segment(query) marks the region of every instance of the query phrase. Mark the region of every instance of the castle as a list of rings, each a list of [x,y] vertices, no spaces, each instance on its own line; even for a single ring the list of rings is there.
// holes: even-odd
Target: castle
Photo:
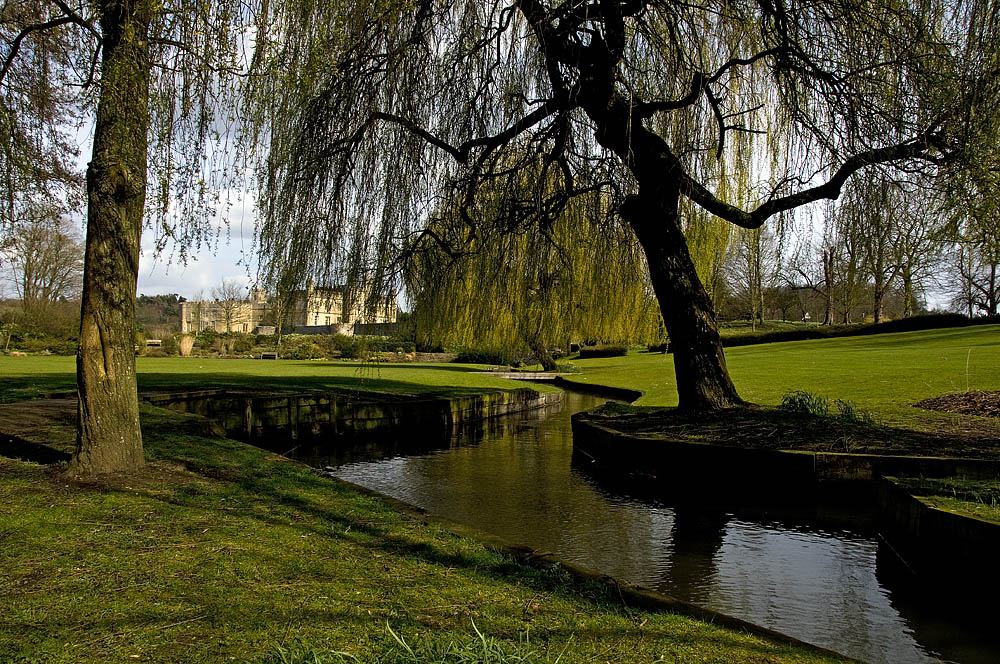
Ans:
[[[386,336],[395,333],[397,314],[396,295],[392,294],[379,303],[372,315],[365,311],[365,292],[356,293],[345,308],[346,287],[320,288],[309,284],[305,290],[295,291],[290,299],[293,304],[284,319],[283,332],[309,334],[358,334]],[[275,305],[263,290],[253,289],[248,299],[229,301],[209,300],[180,302],[180,331],[195,333],[207,329],[219,332],[273,333],[277,313]]]

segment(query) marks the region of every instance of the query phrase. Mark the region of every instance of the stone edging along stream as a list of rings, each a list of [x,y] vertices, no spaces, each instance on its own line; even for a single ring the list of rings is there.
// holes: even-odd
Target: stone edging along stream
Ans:
[[[698,442],[672,440],[667,438],[630,435],[595,422],[584,412],[572,416],[574,449],[593,460],[597,465],[610,470],[648,474],[717,476],[729,480],[744,477],[753,481],[783,480],[798,483],[831,480],[860,481],[876,481],[886,476],[935,477],[955,476],[970,479],[1000,479],[1000,460],[941,457],[899,456],[796,450],[751,449]]]
[[[781,643],[790,644],[846,660],[844,655],[809,643],[780,632],[702,607],[679,600],[671,596],[628,583],[578,564],[563,560],[549,552],[538,551],[525,546],[512,543],[503,538],[456,521],[429,513],[425,509],[337,477],[328,472],[314,469],[321,475],[365,495],[374,496],[391,508],[425,524],[434,524],[455,535],[476,540],[489,549],[536,568],[558,568],[564,570],[578,582],[592,582],[608,586],[627,608],[638,608],[649,611],[674,613],[729,629],[756,635]]]
[[[596,469],[617,479],[639,478],[669,486],[691,486],[736,496],[758,493],[793,503],[823,486],[835,486],[862,495],[867,487],[872,497],[882,529],[898,547],[896,553],[914,568],[930,571],[940,580],[991,592],[1000,591],[1000,572],[995,563],[995,553],[1000,546],[1000,524],[970,516],[945,511],[925,503],[887,478],[896,477],[958,477],[983,480],[1000,480],[1000,461],[943,457],[914,457],[788,450],[761,450],[626,434],[592,420],[585,411],[572,416],[574,452],[589,460]]]
[[[563,392],[541,393],[528,387],[505,391],[499,390],[447,397],[418,397],[365,393],[311,393],[285,394],[216,389],[178,393],[149,393],[141,395],[142,400],[153,405],[180,412],[196,414],[217,422],[229,437],[248,442],[255,442],[278,438],[303,442],[328,440],[331,435],[348,436],[382,436],[407,431],[440,431],[506,414],[553,405],[562,402]]]

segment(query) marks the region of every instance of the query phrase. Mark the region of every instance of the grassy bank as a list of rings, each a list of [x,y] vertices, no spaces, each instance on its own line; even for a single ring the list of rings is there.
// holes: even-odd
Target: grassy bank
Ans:
[[[737,347],[726,350],[727,363],[736,386],[744,398],[764,405],[777,405],[788,391],[803,390],[834,399],[851,400],[889,424],[931,430],[941,426],[960,427],[976,419],[984,427],[1000,427],[993,421],[921,410],[910,405],[920,400],[952,392],[1000,389],[1000,325],[988,325],[973,327]],[[567,377],[572,381],[638,389],[646,394],[637,404],[670,406],[678,403],[671,356],[652,353],[640,353],[622,357],[573,361],[583,372]]]
[[[632,611],[603,585],[581,584],[559,569],[539,570],[386,507],[380,500],[357,492],[288,461],[234,441],[204,438],[195,420],[143,406],[143,429],[151,468],[143,477],[125,478],[111,487],[72,486],[60,480],[43,466],[0,458],[0,641],[0,660],[15,662],[282,662],[278,647],[302,653],[342,651],[366,661],[407,654],[389,632],[387,625],[411,645],[428,641],[440,648],[452,641],[476,644],[472,624],[508,652],[538,654],[528,661],[828,662],[812,651],[730,631],[676,615]],[[296,661],[325,661],[301,656]]]
[[[188,358],[154,358],[138,357],[137,362],[137,377],[140,391],[199,389],[210,387],[288,391],[318,390],[322,391],[359,390],[397,395],[441,394],[454,395],[490,389],[516,389],[519,384],[482,373],[470,373],[482,367],[460,364],[377,364],[354,361],[318,361]],[[75,358],[51,356],[0,357],[0,403],[34,398],[49,393],[76,390]],[[540,392],[554,388],[538,385]]]
[[[933,506],[944,510],[972,516],[1000,524],[1000,484],[995,482],[972,480],[961,478],[893,478],[894,482],[912,494],[920,497]]]

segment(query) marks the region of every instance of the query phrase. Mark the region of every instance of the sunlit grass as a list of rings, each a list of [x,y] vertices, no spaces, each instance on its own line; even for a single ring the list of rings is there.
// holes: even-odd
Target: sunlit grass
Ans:
[[[954,423],[959,416],[931,412],[911,407],[914,402],[941,394],[971,390],[1000,390],[1000,325],[981,326],[737,347],[726,350],[727,363],[736,386],[743,398],[759,404],[777,405],[788,391],[805,391],[834,400],[850,401],[887,423],[931,428],[939,422]],[[640,405],[677,405],[677,395],[671,356],[654,353],[633,353],[626,357],[573,361],[583,372],[568,378],[573,381],[636,389],[644,392]]]
[[[138,357],[137,374],[140,391],[202,389],[214,387],[292,391],[317,390],[356,390],[415,395],[431,393],[459,394],[471,391],[516,389],[525,385],[480,372],[481,367],[461,364],[421,364],[365,363],[354,361],[322,361],[186,358],[152,358]],[[33,398],[46,394],[75,390],[75,358],[54,356],[0,357],[0,403]],[[555,388],[532,386],[543,391]]]
[[[629,608],[608,585],[574,580],[563,568],[532,568],[478,542],[392,509],[382,501],[324,477],[303,466],[235,441],[200,437],[201,428],[188,417],[143,406],[143,436],[151,466],[147,474],[121,479],[110,487],[71,486],[39,465],[0,458],[0,598],[0,661],[61,663],[132,662],[381,662],[442,661],[623,662],[688,661],[730,663],[831,661],[811,650],[729,630],[669,613],[650,613]],[[401,643],[422,657],[413,660]]]

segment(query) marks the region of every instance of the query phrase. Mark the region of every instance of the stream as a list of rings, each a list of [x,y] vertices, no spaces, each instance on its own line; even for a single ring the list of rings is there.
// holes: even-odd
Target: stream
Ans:
[[[939,662],[990,663],[1000,662],[1000,639],[994,626],[984,622],[996,612],[957,611],[964,603],[925,592],[878,534],[873,519],[854,510],[824,506],[799,506],[795,509],[730,505],[714,507],[706,500],[641,497],[604,483],[574,461],[570,414],[599,406],[605,399],[567,391],[563,405],[497,418],[473,430],[427,441],[410,438],[386,444],[368,444],[332,454],[318,448],[297,450],[296,458],[318,468],[333,467],[333,475],[451,519],[612,576],[768,628],[863,661],[877,663]]]

